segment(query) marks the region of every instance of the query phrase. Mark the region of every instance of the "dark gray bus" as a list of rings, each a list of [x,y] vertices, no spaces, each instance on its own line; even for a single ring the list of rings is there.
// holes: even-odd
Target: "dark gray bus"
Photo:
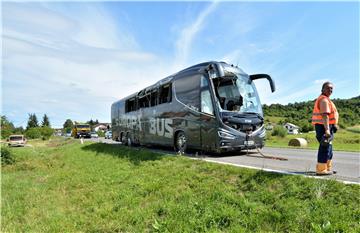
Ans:
[[[275,92],[275,84],[269,75],[265,74],[248,75],[238,67],[222,62],[206,62],[190,67],[163,79],[152,85],[112,104],[111,109],[112,135],[113,140],[120,141],[127,145],[157,145],[174,147],[179,152],[183,152],[187,149],[193,149],[219,153],[236,150],[260,148],[264,146],[265,131],[262,107],[253,80],[264,78],[269,79],[271,91]]]

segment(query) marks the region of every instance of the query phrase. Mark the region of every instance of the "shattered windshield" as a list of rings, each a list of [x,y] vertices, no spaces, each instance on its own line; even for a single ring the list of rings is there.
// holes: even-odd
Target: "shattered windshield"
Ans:
[[[218,99],[220,106],[222,110],[227,111],[243,113],[245,112],[250,113],[257,113],[262,115],[262,110],[260,101],[255,87],[253,83],[254,82],[248,83],[249,79],[248,75],[238,73],[231,76],[222,77],[213,79],[216,95]]]

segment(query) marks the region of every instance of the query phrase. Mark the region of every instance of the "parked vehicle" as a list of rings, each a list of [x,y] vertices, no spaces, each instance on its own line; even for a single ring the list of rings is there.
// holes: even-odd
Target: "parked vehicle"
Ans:
[[[108,131],[106,132],[105,133],[105,139],[112,139],[112,131]]]
[[[95,132],[91,132],[91,138],[98,138],[99,137],[97,133]]]
[[[238,67],[222,62],[207,62],[190,67],[163,79],[152,85],[112,104],[111,109],[111,118],[113,138],[126,144],[173,146],[177,151],[182,152],[190,148],[219,153],[236,150],[260,148],[264,147],[265,137],[265,131],[262,107],[253,80],[266,78],[270,83],[271,91],[275,92],[275,84],[269,75],[265,74],[248,75]]]
[[[23,136],[25,135],[10,135],[7,141],[8,141],[8,145],[13,147],[20,146],[25,146],[25,145],[27,141],[25,137]]]

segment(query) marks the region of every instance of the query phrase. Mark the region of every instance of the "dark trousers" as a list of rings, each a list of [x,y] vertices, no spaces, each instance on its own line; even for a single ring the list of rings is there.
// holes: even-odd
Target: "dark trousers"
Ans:
[[[315,126],[316,136],[317,139],[320,144],[319,146],[318,153],[317,157],[318,163],[327,163],[327,161],[332,159],[333,155],[332,146],[332,144],[330,143],[326,145],[323,145],[320,143],[323,139],[325,132],[325,128],[324,126],[320,124],[316,124]],[[334,137],[334,133],[335,129],[334,125],[330,125],[329,127],[330,131],[330,136],[329,140],[332,141]]]

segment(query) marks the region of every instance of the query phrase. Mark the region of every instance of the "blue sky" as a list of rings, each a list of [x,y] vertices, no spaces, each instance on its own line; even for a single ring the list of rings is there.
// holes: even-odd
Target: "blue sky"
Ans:
[[[189,66],[205,61],[219,60],[238,65],[247,73],[269,73],[276,82],[277,92],[271,93],[267,80],[257,80],[256,83],[262,102],[266,104],[277,103],[285,104],[315,99],[319,95],[321,86],[324,81],[332,81],[335,86],[332,98],[350,98],[359,95],[359,2],[188,2],[66,2],[2,3],[2,115],[6,115],[16,126],[26,126],[29,113],[36,113],[40,121],[45,112],[49,117],[53,127],[61,127],[67,118],[78,121],[86,121],[92,118],[104,122],[110,122],[110,106],[115,101],[154,83],[158,80]]]

